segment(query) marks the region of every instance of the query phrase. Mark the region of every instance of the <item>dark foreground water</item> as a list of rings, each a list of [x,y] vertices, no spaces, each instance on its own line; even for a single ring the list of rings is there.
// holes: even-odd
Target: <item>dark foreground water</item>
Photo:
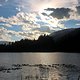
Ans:
[[[0,80],[80,80],[80,54],[78,53],[0,53]]]

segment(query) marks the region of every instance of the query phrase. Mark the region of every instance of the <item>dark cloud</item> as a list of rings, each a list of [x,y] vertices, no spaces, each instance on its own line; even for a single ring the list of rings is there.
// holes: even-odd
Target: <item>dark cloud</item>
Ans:
[[[77,10],[77,12],[80,16],[80,6],[77,6],[76,8]]]
[[[49,16],[47,14],[43,12],[42,14],[45,16]]]
[[[65,17],[68,18],[70,17],[69,11],[70,13],[71,9],[67,8],[55,8],[57,9],[51,8],[46,9],[44,10],[53,11],[50,15],[56,18],[61,19]]]
[[[78,0],[78,5],[80,5],[80,0]]]

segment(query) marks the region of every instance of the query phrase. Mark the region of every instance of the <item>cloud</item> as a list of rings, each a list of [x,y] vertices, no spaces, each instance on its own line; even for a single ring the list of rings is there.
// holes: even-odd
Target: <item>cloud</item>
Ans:
[[[10,42],[22,39],[24,36],[22,36],[19,34],[23,32],[18,31],[18,32],[11,30],[5,29],[7,28],[2,27],[1,29],[0,27],[0,40],[5,41],[10,41]]]
[[[0,28],[0,39],[4,41],[11,41],[11,37],[8,33],[7,35],[7,29],[4,28]]]
[[[60,21],[58,21],[59,23],[58,24],[60,29],[60,25],[64,27],[65,26],[67,28],[79,28],[80,26],[80,6],[75,7],[77,6],[73,7],[75,8],[58,8],[54,9],[56,8],[50,8],[44,10],[51,11],[54,11],[48,15],[46,12],[46,11],[44,12],[46,13],[41,13],[45,16],[53,16],[51,17],[56,18]]]
[[[80,19],[80,6],[76,6],[73,8],[55,8],[57,9],[53,8],[48,8],[44,10],[46,10],[44,13],[42,13],[44,16],[50,16],[50,14],[53,18],[62,19],[68,19],[66,20],[71,19],[77,20]],[[48,15],[46,14],[48,13],[46,11],[53,11]]]
[[[78,5],[80,5],[80,0],[78,0]]]
[[[2,6],[0,8],[0,16],[3,15],[5,17],[9,17],[15,15],[19,12],[29,12],[40,11],[40,12],[47,8],[62,8],[62,7],[66,8],[70,8],[77,5],[79,2],[78,0],[65,0],[67,1],[63,0],[0,0],[0,5],[2,5],[4,6]],[[8,14],[3,14],[6,13]],[[4,5],[2,4],[6,4]]]
[[[14,9],[17,12],[19,11],[20,12],[20,11],[23,11],[23,12],[32,12],[32,11],[43,11],[43,9],[54,7],[53,8],[61,8],[61,7],[69,8],[78,5],[79,2],[78,0],[0,0],[0,5],[4,6],[5,8],[2,8],[6,10],[5,8],[7,8],[7,10],[10,10],[10,12],[15,12],[12,9]],[[2,5],[5,4],[5,5]],[[8,7],[8,8],[7,8]]]
[[[15,0],[12,2],[17,3],[16,5],[18,6],[17,9],[23,11],[29,12],[32,11],[30,12],[35,11],[43,11],[43,9],[54,7],[52,8],[59,8],[63,7],[67,8],[72,7],[78,5],[78,0]]]
[[[76,8],[77,10],[77,12],[80,16],[80,6],[77,6]]]
[[[10,41],[19,40],[23,38],[27,38],[32,39],[36,38],[37,40],[38,36],[45,34],[50,34],[51,32],[67,28],[65,25],[65,20],[66,21],[67,21],[71,19],[76,19],[74,20],[80,19],[79,14],[80,11],[78,6],[77,8],[74,6],[77,6],[79,2],[78,0],[0,0],[0,35],[1,35],[0,37],[1,39]],[[53,10],[50,11],[46,11],[43,9],[48,9],[46,8],[51,9]],[[79,23],[75,23],[75,27],[77,25],[79,25]],[[40,13],[44,12],[43,13],[43,14]],[[64,23],[62,23],[63,21]]]
[[[57,9],[52,8],[49,8],[45,10],[52,11],[53,11],[50,15],[54,17],[55,18],[61,19],[65,17],[68,18],[70,17],[69,11],[70,13],[71,9],[67,8],[55,8]]]
[[[10,35],[11,40],[20,40],[22,38],[27,38],[32,39],[36,38],[36,39],[41,35],[45,34],[49,34],[54,31],[61,30],[59,29],[64,29],[65,28],[61,23],[60,25],[59,20],[50,16],[45,16],[40,13],[36,12],[28,13],[20,12],[19,14],[18,12],[16,16],[13,16],[8,18],[0,17],[0,22],[2,22],[1,25],[2,23],[5,24],[1,26],[4,26],[5,29],[3,29],[3,31],[8,33],[3,33],[9,35]],[[20,30],[16,30],[15,28],[19,29]],[[15,27],[13,26],[17,26],[18,27]],[[14,27],[14,29],[13,31],[13,27]],[[6,31],[4,30],[6,29]],[[21,28],[18,28],[19,27]]]

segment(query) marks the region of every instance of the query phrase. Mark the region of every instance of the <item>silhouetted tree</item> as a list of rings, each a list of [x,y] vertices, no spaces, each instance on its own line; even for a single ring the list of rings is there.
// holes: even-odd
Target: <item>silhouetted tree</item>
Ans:
[[[44,35],[43,37],[42,35],[37,39],[39,40],[35,40],[23,39],[19,40],[21,41],[17,41],[7,44],[8,45],[4,44],[0,45],[0,51],[1,51],[5,52],[3,51],[7,52],[5,51],[12,52],[30,52],[34,51],[32,52],[37,51],[52,51],[54,48],[53,49],[54,41],[52,38],[52,37]]]

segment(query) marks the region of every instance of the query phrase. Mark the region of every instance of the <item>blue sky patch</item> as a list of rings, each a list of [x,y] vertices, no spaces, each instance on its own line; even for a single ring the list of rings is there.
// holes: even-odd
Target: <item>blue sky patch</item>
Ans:
[[[18,12],[18,10],[17,10],[15,5],[10,5],[12,4],[8,5],[0,6],[0,18],[2,16],[6,18],[10,17],[17,14]]]
[[[7,27],[8,30],[12,30],[18,32],[18,31],[22,31],[22,27],[17,25],[13,25],[12,27]]]
[[[80,26],[80,25],[77,24],[80,24],[80,20],[67,20],[69,21],[64,21],[60,23],[64,24],[65,27],[70,28],[79,28]]]

